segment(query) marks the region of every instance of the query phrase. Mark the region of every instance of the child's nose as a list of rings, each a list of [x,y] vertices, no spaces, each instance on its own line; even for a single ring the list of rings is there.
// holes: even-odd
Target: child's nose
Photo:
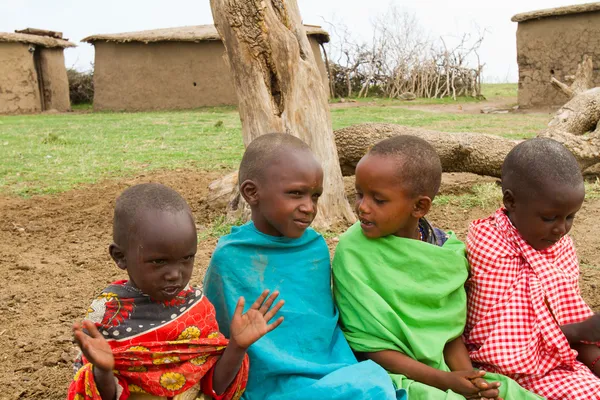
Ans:
[[[182,275],[182,265],[178,263],[175,264],[171,265],[168,269],[165,275],[165,279],[168,281],[179,281]]]
[[[356,207],[359,214],[367,214],[369,211],[368,207],[364,199],[361,199],[356,202],[357,207]]]
[[[556,223],[555,223],[552,230],[552,234],[556,235],[557,236],[564,236],[567,232],[567,221],[565,220],[561,220]]]
[[[300,211],[307,214],[310,214],[314,213],[315,209],[315,205],[312,199],[308,199],[307,201],[303,201],[301,205],[300,206]]]

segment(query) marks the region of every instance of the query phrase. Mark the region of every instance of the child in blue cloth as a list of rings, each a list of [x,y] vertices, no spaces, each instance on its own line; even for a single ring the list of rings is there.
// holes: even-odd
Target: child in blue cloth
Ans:
[[[205,294],[215,307],[218,321],[225,336],[239,296],[258,297],[265,288],[272,288],[282,293],[286,302],[280,313],[285,318],[280,327],[247,349],[250,360],[249,380],[243,398],[248,400],[269,399],[332,399],[336,400],[405,399],[405,391],[396,391],[391,380],[383,368],[371,361],[357,362],[338,325],[338,313],[332,298],[330,261],[328,249],[323,237],[309,227],[317,213],[317,202],[323,191],[323,170],[308,146],[299,139],[287,134],[267,134],[257,138],[248,146],[241,163],[239,173],[240,192],[252,210],[252,221],[240,227],[234,227],[231,233],[220,239],[212,258],[204,283]]]

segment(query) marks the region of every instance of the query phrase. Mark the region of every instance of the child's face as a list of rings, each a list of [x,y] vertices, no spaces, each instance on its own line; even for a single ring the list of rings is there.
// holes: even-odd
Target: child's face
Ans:
[[[120,261],[111,248],[111,254],[120,268],[127,270],[130,281],[136,287],[153,299],[159,301],[170,301],[188,285],[193,270],[194,260],[197,249],[197,237],[195,223],[188,211],[174,212],[150,210],[141,211],[134,232],[130,233],[126,248],[121,249],[124,259]]]
[[[355,174],[356,184],[356,202],[355,207],[364,235],[370,238],[377,238],[392,235],[408,238],[416,238],[418,220],[421,216],[417,206],[420,198],[413,196],[407,191],[397,175],[397,166],[392,158],[378,155],[367,155],[357,165]]]
[[[299,238],[311,224],[317,214],[317,202],[323,191],[323,170],[312,154],[306,151],[297,151],[284,156],[265,171],[264,178],[256,184],[257,201],[253,206],[252,218],[257,229],[263,233],[273,236],[283,236],[291,238]]]
[[[543,250],[552,246],[571,230],[575,215],[582,205],[585,195],[585,190],[583,184],[575,186],[565,186],[559,187],[548,185],[546,189],[536,195],[523,193],[516,195],[509,190],[504,192],[504,204],[508,212],[510,220],[523,238],[536,250]]]

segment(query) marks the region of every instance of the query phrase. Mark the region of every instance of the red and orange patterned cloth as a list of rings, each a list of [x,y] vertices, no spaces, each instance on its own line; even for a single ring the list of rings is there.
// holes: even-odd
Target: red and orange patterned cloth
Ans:
[[[573,243],[569,236],[565,236],[553,246],[543,251],[534,250],[520,235],[507,216],[505,209],[499,209],[493,216],[472,222],[469,230],[467,248],[472,277],[467,281],[468,301],[468,317],[464,336],[472,360],[483,369],[509,376],[526,388],[549,399],[600,399],[600,380],[583,364],[576,360],[577,352],[572,349],[559,326],[583,321],[594,314],[581,297],[578,283],[579,275],[579,266]]]
[[[94,322],[113,350],[115,361],[114,373],[117,380],[117,400],[128,399],[131,392],[144,393],[170,398],[200,384],[204,393],[216,399],[239,399],[245,389],[248,373],[248,358],[246,357],[234,381],[224,394],[217,396],[212,389],[212,376],[213,368],[227,345],[228,341],[219,331],[213,306],[199,289],[188,287],[167,303],[156,302],[125,281],[118,281],[106,288],[91,305],[86,318]],[[100,399],[93,377],[92,365],[82,358],[82,364],[69,388],[68,399],[83,400]]]

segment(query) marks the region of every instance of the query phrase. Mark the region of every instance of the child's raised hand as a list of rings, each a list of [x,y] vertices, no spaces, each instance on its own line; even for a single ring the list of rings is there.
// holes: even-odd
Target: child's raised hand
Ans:
[[[88,361],[96,367],[105,371],[112,371],[114,368],[114,357],[110,345],[98,330],[93,322],[86,320],[81,324],[75,323],[73,326],[74,337],[83,354]],[[83,329],[87,329],[89,335],[83,332]]]
[[[276,321],[270,324],[268,323],[276,314],[284,304],[283,300],[279,301],[275,306],[271,307],[279,294],[277,291],[267,298],[269,294],[269,290],[265,290],[259,297],[245,314],[243,314],[245,300],[242,296],[238,301],[231,323],[230,331],[231,341],[241,348],[246,349],[266,334],[279,326],[283,321],[283,317],[279,317]]]

